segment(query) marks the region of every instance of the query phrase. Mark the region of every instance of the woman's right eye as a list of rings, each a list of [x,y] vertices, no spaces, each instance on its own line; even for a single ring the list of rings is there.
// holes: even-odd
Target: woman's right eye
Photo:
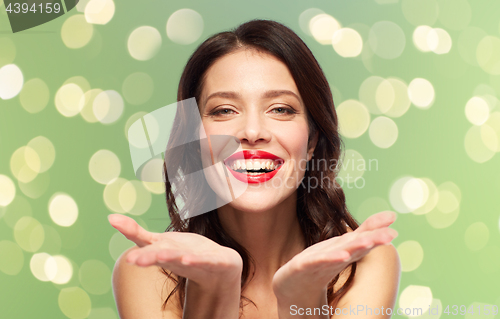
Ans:
[[[222,108],[211,112],[210,115],[215,116],[222,116],[231,114],[231,112],[235,112],[231,109],[227,108]]]

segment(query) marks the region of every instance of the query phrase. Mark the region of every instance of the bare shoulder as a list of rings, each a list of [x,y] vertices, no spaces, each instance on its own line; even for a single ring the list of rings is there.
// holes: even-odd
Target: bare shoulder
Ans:
[[[158,266],[142,267],[130,264],[126,262],[126,257],[129,252],[139,248],[135,246],[125,251],[119,258],[114,267],[112,280],[113,292],[119,315],[121,319],[139,319],[143,318],[160,319],[178,319],[182,318],[182,311],[178,301],[178,297],[174,295],[170,298],[164,311],[162,305],[175,286],[174,282],[165,275]]]

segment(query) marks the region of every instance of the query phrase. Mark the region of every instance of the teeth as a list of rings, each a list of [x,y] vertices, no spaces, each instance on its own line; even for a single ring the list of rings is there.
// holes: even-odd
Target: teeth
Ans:
[[[270,160],[236,160],[229,166],[234,170],[242,170],[255,171],[263,169],[272,170],[276,169],[279,165],[280,164],[276,161]]]

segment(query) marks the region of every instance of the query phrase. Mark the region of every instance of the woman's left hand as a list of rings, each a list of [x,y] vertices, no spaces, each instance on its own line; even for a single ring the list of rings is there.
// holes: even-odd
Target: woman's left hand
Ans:
[[[306,299],[317,300],[326,296],[327,287],[330,281],[350,264],[361,259],[374,248],[380,245],[389,244],[397,235],[397,231],[387,227],[396,220],[396,213],[389,211],[384,211],[371,216],[354,231],[319,242],[305,249],[300,253],[296,255],[276,272],[273,278],[273,289],[278,300],[286,300],[293,303],[297,301]]]

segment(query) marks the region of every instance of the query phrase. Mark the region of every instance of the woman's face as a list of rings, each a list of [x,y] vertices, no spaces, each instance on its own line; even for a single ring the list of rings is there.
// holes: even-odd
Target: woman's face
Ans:
[[[207,71],[199,103],[202,122],[207,135],[232,135],[241,143],[240,148],[244,153],[238,151],[230,158],[225,157],[225,167],[232,183],[243,183],[247,190],[229,204],[237,209],[245,211],[261,211],[273,208],[295,192],[303,178],[307,161],[311,159],[316,141],[308,149],[308,127],[306,110],[294,80],[286,65],[272,55],[249,49],[236,51],[217,60]],[[250,168],[257,172],[247,172]]]

